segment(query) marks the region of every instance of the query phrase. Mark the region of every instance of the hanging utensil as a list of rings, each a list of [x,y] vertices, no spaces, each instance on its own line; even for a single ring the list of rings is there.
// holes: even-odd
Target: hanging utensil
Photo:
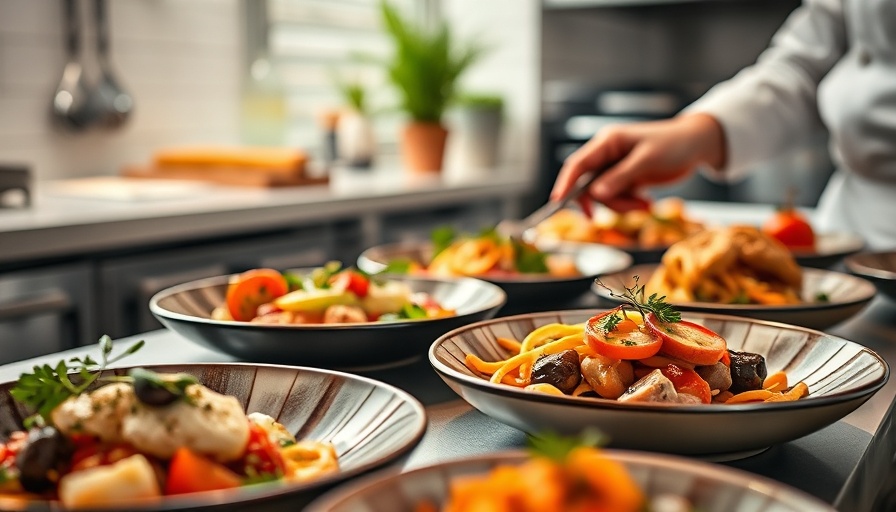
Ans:
[[[76,0],[64,0],[67,58],[67,62],[64,68],[62,78],[53,97],[52,110],[54,116],[64,127],[75,130],[84,130],[92,123],[93,112],[87,102],[90,94],[80,59],[80,21],[77,10]]]
[[[106,11],[107,5],[105,0],[94,0],[94,12],[97,34],[97,49],[100,72],[100,78],[92,94],[90,103],[96,112],[95,124],[112,129],[122,126],[128,119],[132,112],[134,103],[131,95],[120,86],[111,69],[111,63],[109,55],[109,37]]]

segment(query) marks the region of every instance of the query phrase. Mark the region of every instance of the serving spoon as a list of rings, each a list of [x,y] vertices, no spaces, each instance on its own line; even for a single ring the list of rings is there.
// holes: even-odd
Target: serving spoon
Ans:
[[[66,32],[67,62],[64,68],[62,78],[55,92],[52,103],[52,111],[55,118],[65,127],[79,131],[87,128],[93,119],[93,111],[88,103],[89,91],[80,58],[80,23],[75,0],[64,0],[66,18],[65,22]]]
[[[112,72],[109,54],[109,38],[106,11],[106,0],[94,0],[94,12],[97,34],[97,50],[100,69],[100,78],[90,97],[90,104],[95,116],[94,123],[107,128],[118,128],[127,121],[133,109],[133,98],[120,85]]]

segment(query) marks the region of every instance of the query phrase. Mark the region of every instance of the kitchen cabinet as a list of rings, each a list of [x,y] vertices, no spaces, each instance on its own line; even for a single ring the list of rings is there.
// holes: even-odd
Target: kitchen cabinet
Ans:
[[[95,305],[92,267],[88,261],[68,264],[46,266],[25,270],[0,274],[0,364],[60,351],[95,341]]]

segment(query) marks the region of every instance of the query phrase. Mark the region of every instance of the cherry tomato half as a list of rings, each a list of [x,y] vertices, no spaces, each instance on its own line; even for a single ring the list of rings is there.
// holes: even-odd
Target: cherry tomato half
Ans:
[[[263,304],[268,303],[288,292],[288,283],[281,273],[272,269],[254,269],[242,273],[233,280],[228,287],[226,301],[231,317],[237,321],[249,321],[256,316],[258,307]]]
[[[762,225],[762,232],[771,237],[776,239],[789,248],[806,250],[814,248],[815,242],[815,235],[811,226],[804,216],[797,211],[791,208],[787,208],[778,211]]]
[[[593,317],[586,322],[585,337],[586,344],[599,354],[612,359],[634,360],[646,358],[654,355],[659,351],[662,345],[662,339],[644,326],[643,321],[638,313],[624,312],[618,307]],[[613,314],[620,320],[613,328],[608,331],[605,326],[608,318]]]
[[[365,276],[358,272],[351,270],[345,270],[334,275],[330,280],[331,285],[337,286],[342,285],[344,289],[353,293],[359,298],[363,298],[368,295],[370,284],[370,280]]]
[[[285,472],[285,463],[278,447],[270,440],[266,431],[255,423],[250,422],[250,433],[247,445],[242,459],[236,463],[238,472],[251,477],[254,476],[269,475],[282,476]]]
[[[649,313],[645,319],[646,327],[662,340],[661,352],[668,355],[696,365],[711,365],[717,363],[727,351],[726,341],[721,336],[701,325],[684,320],[672,323],[663,323],[659,321],[654,313]]]

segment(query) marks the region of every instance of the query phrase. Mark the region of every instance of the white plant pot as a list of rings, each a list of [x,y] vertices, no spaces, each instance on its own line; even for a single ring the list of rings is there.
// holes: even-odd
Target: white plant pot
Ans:
[[[502,113],[500,109],[462,108],[457,111],[457,124],[454,133],[457,138],[457,160],[456,164],[469,170],[490,170],[497,167],[499,159],[502,124]]]
[[[370,168],[373,162],[375,153],[375,138],[372,124],[369,118],[355,111],[349,111],[340,116],[336,129],[337,157],[338,161],[350,167],[363,168]]]

